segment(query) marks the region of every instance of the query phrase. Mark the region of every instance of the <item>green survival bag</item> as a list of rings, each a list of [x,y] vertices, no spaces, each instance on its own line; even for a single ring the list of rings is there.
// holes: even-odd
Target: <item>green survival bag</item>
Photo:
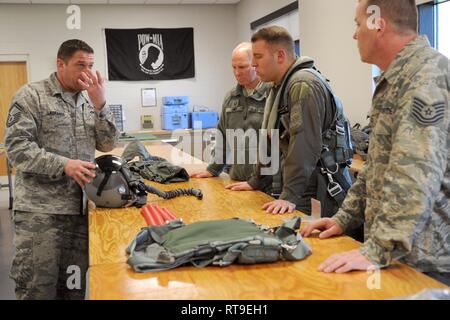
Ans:
[[[162,226],[151,226],[142,229],[128,247],[127,252],[129,256],[127,263],[137,272],[161,271],[171,269],[186,264],[191,264],[198,267],[204,267],[210,265],[227,266],[233,263],[250,264],[274,262],[281,259],[292,261],[300,260],[311,254],[311,250],[297,232],[301,222],[301,217],[296,217],[275,228],[270,228],[258,225],[253,222],[236,218],[224,220],[202,221],[186,225],[180,220],[171,221]]]

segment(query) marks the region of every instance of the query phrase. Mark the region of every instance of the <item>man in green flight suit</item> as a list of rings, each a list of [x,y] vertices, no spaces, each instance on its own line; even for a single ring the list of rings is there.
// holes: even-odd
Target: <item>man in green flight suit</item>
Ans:
[[[315,68],[314,60],[304,56],[297,58],[294,49],[294,41],[289,33],[284,27],[273,26],[261,29],[252,36],[253,63],[260,78],[265,81],[272,81],[274,85],[267,99],[264,118],[262,128],[267,130],[272,144],[277,144],[282,155],[282,159],[277,167],[279,174],[266,174],[260,161],[252,177],[245,182],[231,184],[228,188],[235,191],[261,190],[279,198],[263,205],[263,209],[269,213],[278,214],[290,213],[297,209],[307,213],[311,212],[311,198],[320,200],[323,204],[332,202],[331,216],[337,211],[340,202],[328,198],[327,190],[320,192],[324,177],[318,164],[321,159],[325,144],[325,136],[329,134],[336,136],[336,131],[331,130],[335,117],[345,119],[342,109],[335,108],[336,99],[325,79]],[[336,164],[333,174],[339,175],[342,189],[340,193],[334,192],[335,197],[341,196],[340,203],[346,194],[343,189],[347,190],[351,184],[346,162],[352,156],[348,154],[340,157],[342,161]],[[337,155],[337,148],[333,149],[330,144],[330,152]],[[273,136],[274,132],[279,132],[279,137]]]

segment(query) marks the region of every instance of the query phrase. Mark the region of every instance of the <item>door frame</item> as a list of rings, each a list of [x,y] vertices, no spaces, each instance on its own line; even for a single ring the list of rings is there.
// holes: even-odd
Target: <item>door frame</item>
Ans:
[[[30,58],[29,54],[4,54],[0,53],[0,63],[5,62],[16,62],[25,63],[26,72],[27,76],[27,81],[29,84],[30,80]],[[12,169],[9,161],[7,159],[7,170],[8,184],[1,184],[2,188],[4,186],[8,186],[9,192],[9,210],[12,210],[13,206],[13,195],[14,191],[13,190],[12,173]]]
[[[28,82],[31,82],[30,61],[30,55],[28,54],[10,54],[0,53],[0,62],[25,62],[26,66],[27,78]]]

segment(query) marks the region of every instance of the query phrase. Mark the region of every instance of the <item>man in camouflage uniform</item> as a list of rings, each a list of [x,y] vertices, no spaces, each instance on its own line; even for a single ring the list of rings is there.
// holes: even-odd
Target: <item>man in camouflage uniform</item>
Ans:
[[[10,274],[16,285],[16,295],[18,299],[84,299],[85,277],[88,265],[88,247],[86,201],[81,188],[93,178],[95,149],[105,152],[112,151],[119,133],[115,126],[112,113],[106,105],[104,81],[99,72],[92,71],[94,57],[92,48],[81,40],[68,40],[60,46],[57,57],[57,72],[52,74],[48,79],[26,85],[19,90],[14,97],[9,112],[6,128],[5,143],[8,156],[16,167],[14,210],[15,236],[14,242],[16,250]]]
[[[359,2],[356,12],[357,29],[354,37],[357,41],[363,62],[377,64],[384,72],[378,79],[371,112],[371,134],[366,165],[348,195],[340,211],[331,219],[323,219],[313,223],[301,231],[307,236],[315,229],[323,230],[319,238],[326,238],[340,234],[348,228],[363,224],[365,228],[365,241],[360,249],[332,256],[318,268],[325,272],[347,272],[351,270],[364,270],[371,266],[386,267],[397,259],[450,285],[450,210],[449,125],[450,119],[449,106],[450,72],[448,59],[430,47],[427,38],[417,35],[417,11],[414,0],[364,0]],[[372,25],[365,11],[369,5],[378,5],[381,10],[381,17],[376,26]]]
[[[318,163],[322,153],[323,142],[322,133],[330,127],[334,116],[331,94],[316,75],[304,70],[294,70],[298,65],[305,69],[310,69],[314,67],[314,60],[308,57],[301,57],[296,59],[293,40],[287,30],[281,27],[273,26],[260,30],[252,36],[253,50],[253,63],[260,78],[265,81],[273,81],[274,85],[267,99],[265,113],[262,128],[267,129],[269,133],[273,130],[279,130],[279,146],[283,159],[280,168],[282,179],[275,180],[277,176],[263,175],[261,170],[262,166],[258,165],[252,177],[245,182],[232,184],[227,188],[237,191],[260,190],[270,194],[281,192],[278,199],[263,205],[263,209],[270,213],[278,214],[291,213],[296,209],[307,213],[311,213],[311,198],[318,199],[318,179],[319,172]],[[347,166],[343,166],[338,169],[349,186],[351,181]],[[280,107],[285,100],[287,103],[289,112],[282,112]],[[282,98],[281,87],[286,81],[286,91]],[[270,138],[272,143],[277,143],[274,139]],[[280,188],[278,192],[273,189]]]
[[[231,179],[239,181],[246,181],[251,175],[255,164],[250,161],[250,155],[257,155],[257,146],[234,143],[234,150],[230,150],[231,141],[227,141],[227,130],[237,130],[241,129],[245,132],[248,130],[254,130],[257,135],[263,119],[265,100],[271,84],[262,82],[256,74],[255,69],[251,66],[252,54],[251,43],[241,43],[232,51],[232,62],[233,72],[238,84],[226,96],[222,106],[222,110],[217,129],[222,138],[221,140],[217,141],[212,153],[212,161],[205,172],[192,173],[191,178],[202,178],[215,177],[220,175],[223,170],[228,171]],[[229,152],[234,152],[233,163],[227,160],[230,156]],[[244,159],[243,163],[239,163],[239,155]]]

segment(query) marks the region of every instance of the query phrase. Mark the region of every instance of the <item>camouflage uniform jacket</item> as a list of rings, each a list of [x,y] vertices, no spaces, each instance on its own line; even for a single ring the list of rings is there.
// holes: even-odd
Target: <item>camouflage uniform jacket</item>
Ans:
[[[282,190],[279,198],[295,204],[306,212],[310,205],[311,197],[316,197],[317,189],[317,166],[322,150],[322,130],[329,127],[333,118],[332,98],[318,78],[307,71],[299,70],[292,75],[287,84],[284,97],[280,97],[282,84],[274,87],[267,98],[262,129],[267,129],[269,133],[274,129],[279,129],[279,145],[283,161],[280,165],[282,176]],[[261,175],[262,164],[258,164],[252,176],[247,182],[255,189],[262,190],[268,192],[272,183],[272,175]],[[288,71],[281,83],[284,83],[288,74],[299,64],[303,64],[306,69],[314,67],[314,61],[307,57],[300,57]],[[281,100],[286,98],[290,112],[280,115],[280,124],[277,128],[278,111]]]
[[[260,82],[250,96],[245,96],[243,87],[238,85],[228,93],[223,102],[222,111],[217,128],[224,139],[222,144],[217,143],[213,151],[212,163],[208,166],[207,170],[216,177],[224,170],[226,165],[231,165],[229,173],[232,180],[246,181],[252,174],[254,165],[256,164],[256,158],[254,164],[250,163],[249,158],[249,154],[257,155],[257,150],[252,150],[252,146],[246,145],[242,145],[243,149],[239,149],[238,143],[235,143],[232,151],[228,140],[227,142],[226,129],[242,129],[244,133],[247,129],[254,129],[256,134],[258,134],[263,120],[265,100],[271,85],[270,83]],[[243,163],[238,163],[239,158],[239,154],[245,156]],[[234,161],[231,161],[231,152],[234,152]],[[237,135],[238,139],[243,137],[243,135]],[[230,152],[227,154],[227,145]]]
[[[14,97],[9,112],[5,137],[5,144],[8,156],[16,168],[14,210],[18,210],[30,212],[54,214],[80,214],[82,203],[82,194],[81,189],[75,181],[64,174],[64,167],[69,159],[77,159],[93,162],[95,155],[95,149],[104,152],[112,151],[119,134],[115,126],[112,112],[106,106],[99,112],[90,104],[83,93],[79,93],[76,105],[71,93],[64,92],[54,73],[48,79],[23,86]]]
[[[431,48],[426,38],[421,36],[405,46],[388,68],[378,79],[371,112],[371,134],[367,161],[365,166],[349,193],[341,209],[334,218],[344,229],[364,223],[365,241],[361,248],[362,254],[381,267],[389,265],[393,260],[399,260],[423,272],[450,272],[450,211],[449,124],[450,120],[449,105],[450,75],[449,60]]]

